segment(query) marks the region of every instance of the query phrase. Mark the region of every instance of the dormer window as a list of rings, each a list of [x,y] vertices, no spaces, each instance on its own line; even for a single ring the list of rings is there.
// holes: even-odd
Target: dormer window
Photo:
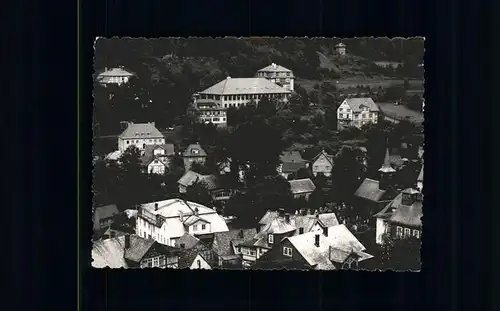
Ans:
[[[192,149],[192,154],[198,154],[199,152],[199,150],[197,149]]]
[[[274,242],[274,238],[273,234],[268,234],[268,242],[269,244],[273,244]]]

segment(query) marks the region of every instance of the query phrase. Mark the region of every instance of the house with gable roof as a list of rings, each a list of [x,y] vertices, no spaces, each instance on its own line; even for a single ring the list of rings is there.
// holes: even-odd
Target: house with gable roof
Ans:
[[[372,98],[346,98],[337,109],[337,117],[339,128],[347,126],[354,126],[360,128],[364,125],[370,123],[378,123],[378,115],[380,110],[377,104],[373,100]]]
[[[307,200],[308,200],[310,195],[315,191],[316,187],[312,180],[308,178],[303,178],[305,179],[298,179],[287,181],[290,185],[290,189],[294,198],[303,198]]]
[[[164,245],[176,246],[176,241],[186,233],[193,235],[197,235],[208,234],[218,232],[224,232],[229,230],[223,217],[214,210],[198,203],[191,202],[180,199],[170,199],[161,201],[142,204],[139,208],[136,223],[136,234],[145,238],[152,239]]]
[[[191,186],[197,183],[202,183],[207,189],[211,195],[214,201],[219,201],[224,202],[230,199],[232,193],[232,189],[226,189],[223,184],[222,177],[212,174],[208,175],[204,175],[197,173],[193,171],[188,171],[177,181],[179,188],[179,193],[186,193],[189,186]]]
[[[388,204],[380,211],[375,215],[376,221],[376,244],[383,244],[383,235],[386,234],[395,239],[400,239],[413,237],[421,239],[422,229],[422,223],[421,218],[423,215],[422,209],[423,203],[423,197],[422,193],[415,189],[409,188],[404,190],[399,194]]]
[[[126,70],[122,67],[108,69],[106,66],[103,72],[98,74],[97,77],[97,82],[104,86],[106,86],[109,84],[115,84],[120,86],[120,85],[128,83],[130,78],[134,76],[135,76],[135,74],[131,72]]]
[[[112,225],[114,221],[114,216],[118,214],[119,212],[117,207],[114,203],[110,205],[102,206],[95,208],[93,215],[93,225],[94,231],[98,231],[104,228],[106,228]]]
[[[206,161],[207,157],[207,153],[205,151],[200,145],[198,142],[197,143],[191,144],[190,144],[182,154],[184,163],[185,170],[186,172],[190,170],[193,163],[198,163],[203,165]]]
[[[333,168],[334,163],[333,160],[333,155],[328,154],[324,149],[321,152],[313,158],[311,162],[313,175],[316,176],[320,173],[327,177],[330,176]]]
[[[126,234],[103,240],[94,241],[91,253],[93,261],[91,265],[95,268],[146,268],[150,267],[167,268],[177,268],[179,257],[179,250],[173,247],[159,244],[153,240],[144,238],[133,234]]]
[[[287,90],[294,91],[294,82],[295,78],[291,70],[279,65],[272,63],[272,64],[261,69],[257,71],[256,77],[260,77],[265,78]]]
[[[165,144],[165,138],[163,134],[155,127],[155,122],[143,123],[139,123],[127,122],[127,128],[119,135],[118,140],[118,150],[123,153],[127,148],[133,145],[141,151],[145,149],[147,145],[161,145]]]
[[[275,99],[279,103],[287,102],[290,95],[291,91],[284,88],[263,77],[251,78],[235,78],[227,77],[227,78],[198,93],[193,94],[193,104],[199,113],[199,121],[205,123],[212,123],[218,126],[227,126],[226,110],[231,107],[239,108],[253,102],[257,104],[263,98]]]
[[[308,162],[303,159],[299,151],[284,151],[280,156],[280,164],[277,168],[277,172],[286,179],[290,174],[294,174],[298,172],[302,168],[308,168],[309,166]]]
[[[379,180],[375,180],[370,178],[365,178],[354,194],[358,201],[358,205],[361,209],[358,214],[365,216],[370,217],[393,199],[398,193],[393,186],[393,178],[396,171],[391,165],[388,148],[386,149],[386,153],[382,167],[378,170],[380,174]]]
[[[360,241],[349,231],[345,225],[336,225],[326,228],[320,232],[310,232],[299,235],[286,237],[279,246],[264,254],[258,261],[269,262],[287,262],[291,260],[300,262],[304,268],[310,267],[313,270],[345,270],[362,268],[364,261],[373,258],[373,256],[365,252],[366,249]]]
[[[141,158],[142,165],[146,168],[146,171],[150,174],[165,174],[166,170],[170,167],[172,160],[175,155],[175,149],[173,144],[169,143],[170,144],[152,145],[146,145]]]

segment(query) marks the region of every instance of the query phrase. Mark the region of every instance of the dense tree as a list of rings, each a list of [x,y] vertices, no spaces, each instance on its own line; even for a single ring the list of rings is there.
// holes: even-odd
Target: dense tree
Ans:
[[[410,109],[421,112],[422,111],[422,107],[423,101],[421,96],[419,95],[412,95],[408,101],[407,106]]]
[[[332,183],[332,189],[331,187],[332,196],[336,202],[347,202],[352,196],[361,182],[365,172],[365,168],[363,163],[364,159],[364,156],[363,152],[356,148],[343,148],[334,160],[334,164],[331,177]]]
[[[384,243],[381,247],[379,261],[380,259],[381,269],[388,269],[398,271],[419,271],[421,267],[420,253],[421,241],[416,238],[398,239],[394,239],[387,235],[384,235]]]
[[[205,184],[202,182],[197,182],[187,187],[187,190],[185,194],[184,198],[189,201],[198,203],[204,205],[208,207],[212,207],[213,205],[213,200],[211,195]]]

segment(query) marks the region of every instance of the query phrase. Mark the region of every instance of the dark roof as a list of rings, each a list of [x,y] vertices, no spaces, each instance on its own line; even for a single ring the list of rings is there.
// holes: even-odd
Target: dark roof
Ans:
[[[379,188],[379,181],[374,180],[369,178],[365,178],[365,179],[355,192],[355,196],[360,197],[366,199],[370,201],[377,202],[382,198],[386,191]]]
[[[302,168],[306,168],[306,163],[304,162],[293,163],[291,162],[286,162],[282,163],[282,172],[285,173],[294,173],[301,169]]]
[[[417,200],[413,202],[410,206],[402,204],[403,192],[410,190],[416,191],[417,196],[419,192],[413,189],[405,189],[392,201],[378,213],[374,216],[388,219],[392,222],[410,226],[414,226],[421,227],[422,225],[421,218],[423,215],[422,207],[423,205],[421,200]]]
[[[124,258],[135,262],[140,262],[143,257],[155,242],[154,240],[141,238],[137,236],[133,238],[132,237],[134,236],[131,236],[130,243],[130,247],[131,248],[125,249]]]
[[[280,156],[280,161],[283,163],[295,163],[306,162],[302,157],[299,151],[284,151]]]
[[[114,204],[110,204],[112,205],[109,205],[98,207],[95,209],[95,213],[99,219],[103,219],[111,217],[119,213],[117,206]]]
[[[202,175],[193,171],[188,171],[178,180],[178,184],[183,185],[181,186],[187,187],[192,185],[197,182],[199,182],[203,184],[207,187],[208,190],[214,190],[220,188],[219,182],[217,176],[212,174],[213,175]]]
[[[206,157],[207,155],[207,154],[198,143],[194,144],[190,144],[184,152],[183,155],[185,157]]]
[[[197,238],[206,246],[210,248],[211,248],[214,240],[214,233],[209,233],[211,234],[206,234],[196,235],[196,239]]]
[[[215,236],[213,246],[214,251],[220,256],[224,256],[233,255],[233,245],[236,245],[241,242],[246,240],[251,239],[257,234],[257,229],[236,229],[225,232],[218,232],[214,234]]]
[[[199,243],[200,241],[199,239],[194,236],[189,234],[190,233],[184,233],[184,235],[179,238],[176,242],[176,246],[179,247],[180,247],[181,244],[184,244],[184,248],[187,249],[189,249],[193,247]]]
[[[178,269],[183,269],[190,268],[190,267],[197,256],[199,255],[206,261],[200,253],[200,252],[195,249],[191,248],[192,249],[187,249],[180,252],[179,256],[178,265]]]
[[[273,270],[277,269],[278,270],[282,269],[291,270],[311,270],[314,268],[302,261],[291,259],[276,259],[274,260],[258,260],[252,267],[252,269]]]
[[[139,138],[143,139],[148,138],[164,138],[164,136],[155,126],[155,122],[145,123],[137,123],[129,122],[127,127],[119,137],[122,139],[134,139]]]

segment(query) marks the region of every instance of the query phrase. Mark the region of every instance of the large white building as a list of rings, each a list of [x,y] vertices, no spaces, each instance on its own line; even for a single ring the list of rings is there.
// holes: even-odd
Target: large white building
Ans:
[[[342,103],[337,110],[337,118],[339,126],[354,126],[360,128],[364,125],[370,123],[377,123],[378,119],[379,109],[376,103],[370,98],[346,98]]]
[[[109,84],[115,84],[120,85],[128,83],[130,78],[134,76],[134,73],[128,71],[122,67],[118,68],[113,68],[111,69],[105,68],[104,72],[100,73],[97,77],[97,81],[101,84],[105,86]]]
[[[118,150],[120,153],[126,150],[129,146],[134,145],[140,150],[144,150],[147,145],[161,145],[165,144],[165,138],[163,134],[155,127],[155,122],[143,123],[138,123],[128,122],[127,128],[119,135],[118,140]]]
[[[256,76],[265,78],[281,86],[287,90],[294,91],[294,76],[291,70],[279,65],[272,63],[272,64],[262,69],[258,70]]]
[[[172,246],[176,246],[176,241],[186,233],[194,235],[208,234],[218,232],[225,232],[229,230],[223,217],[214,210],[205,206],[200,204],[179,199],[169,199],[167,200],[143,204],[139,209],[136,224],[136,234],[142,237],[154,240],[162,244]]]
[[[231,107],[239,107],[247,105],[253,101],[256,105],[264,96],[270,99],[276,99],[283,102],[287,101],[291,91],[284,88],[264,78],[235,78],[227,77],[226,79],[208,88],[203,91],[193,95],[193,101],[195,106],[199,113],[199,121],[207,123],[212,123],[219,126],[225,126],[227,122],[226,110]]]

